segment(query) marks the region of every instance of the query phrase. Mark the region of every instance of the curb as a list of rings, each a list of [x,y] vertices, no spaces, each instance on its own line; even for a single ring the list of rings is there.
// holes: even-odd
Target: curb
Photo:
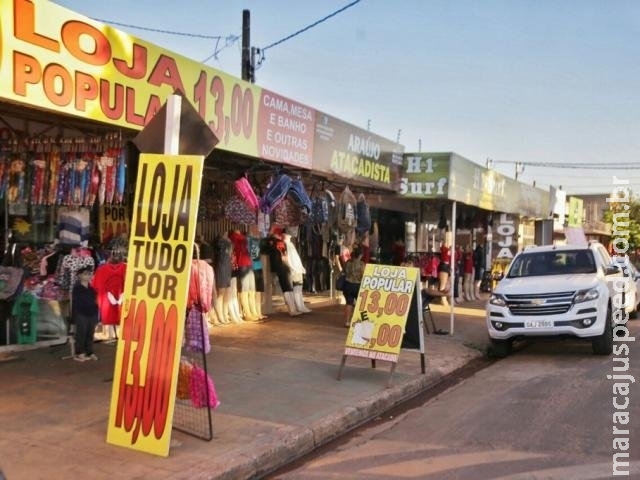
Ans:
[[[307,426],[295,427],[285,427],[269,435],[260,438],[240,449],[217,458],[214,464],[207,465],[207,469],[217,471],[216,475],[211,476],[201,471],[188,478],[219,480],[260,479],[312,452],[319,447],[374,419],[398,404],[405,402],[438,384],[447,375],[434,368],[433,371],[383,390],[379,394],[359,402],[353,406],[345,407]],[[252,452],[249,456],[246,452]]]

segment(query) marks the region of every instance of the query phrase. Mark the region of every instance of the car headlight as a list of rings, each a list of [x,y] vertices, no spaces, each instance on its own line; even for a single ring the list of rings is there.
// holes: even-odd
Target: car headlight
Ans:
[[[599,291],[595,288],[585,290],[581,290],[576,293],[574,297],[574,303],[579,303],[596,299],[599,297]]]
[[[498,294],[491,294],[489,301],[490,304],[495,306],[504,307],[506,306],[506,301],[502,295]]]

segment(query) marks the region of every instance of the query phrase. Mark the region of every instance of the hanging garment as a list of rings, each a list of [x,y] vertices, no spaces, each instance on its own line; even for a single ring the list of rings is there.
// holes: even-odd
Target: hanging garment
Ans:
[[[189,352],[203,352],[206,354],[211,351],[210,339],[209,337],[207,321],[202,309],[199,305],[194,304],[188,310],[185,325],[185,341],[186,347]]]
[[[116,263],[108,262],[99,266],[96,270],[91,283],[97,294],[98,305],[100,322],[105,325],[119,325],[123,301],[124,285],[126,273],[126,262],[120,262]]]
[[[212,305],[215,279],[213,267],[203,259],[192,259],[189,289],[187,304],[188,309],[195,304],[200,306],[204,313],[209,312]]]
[[[210,376],[198,365],[193,365],[193,366],[189,380],[189,389],[192,405],[197,408],[200,408],[208,406],[215,409],[220,405],[214,383]]]

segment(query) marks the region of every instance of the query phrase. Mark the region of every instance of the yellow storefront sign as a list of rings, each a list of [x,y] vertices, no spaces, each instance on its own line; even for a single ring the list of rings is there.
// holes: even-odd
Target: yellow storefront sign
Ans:
[[[116,355],[107,437],[109,443],[163,456],[168,456],[176,393],[179,362],[183,334],[193,243],[195,236],[198,203],[204,159],[200,156],[175,156],[142,154],[139,162],[130,235],[128,264],[126,273],[120,335]]]
[[[169,95],[179,90],[190,101],[220,141],[221,148],[258,157],[257,124],[262,88],[161,48],[64,8],[48,0],[3,0],[0,4],[0,68],[3,73],[0,77],[0,98],[27,105],[138,130],[142,129],[162,106]]]
[[[356,356],[393,362],[397,362],[407,319],[414,291],[419,280],[419,269],[412,267],[408,267],[368,264],[365,269],[346,341],[345,355]]]

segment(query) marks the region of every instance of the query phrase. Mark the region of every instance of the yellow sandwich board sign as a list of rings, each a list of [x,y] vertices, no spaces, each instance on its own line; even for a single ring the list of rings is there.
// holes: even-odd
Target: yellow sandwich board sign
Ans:
[[[120,340],[117,347],[106,442],[166,457],[169,452],[171,429],[175,403],[180,354],[183,335],[188,288],[204,156],[141,154],[139,162],[129,243],[129,252],[121,317]]]
[[[416,287],[419,283],[419,268],[411,267],[370,264],[366,266],[350,323],[350,327],[346,340],[345,350],[338,378],[339,380],[347,355],[366,358],[373,360],[385,360],[393,363],[392,374],[398,360],[407,319]]]

